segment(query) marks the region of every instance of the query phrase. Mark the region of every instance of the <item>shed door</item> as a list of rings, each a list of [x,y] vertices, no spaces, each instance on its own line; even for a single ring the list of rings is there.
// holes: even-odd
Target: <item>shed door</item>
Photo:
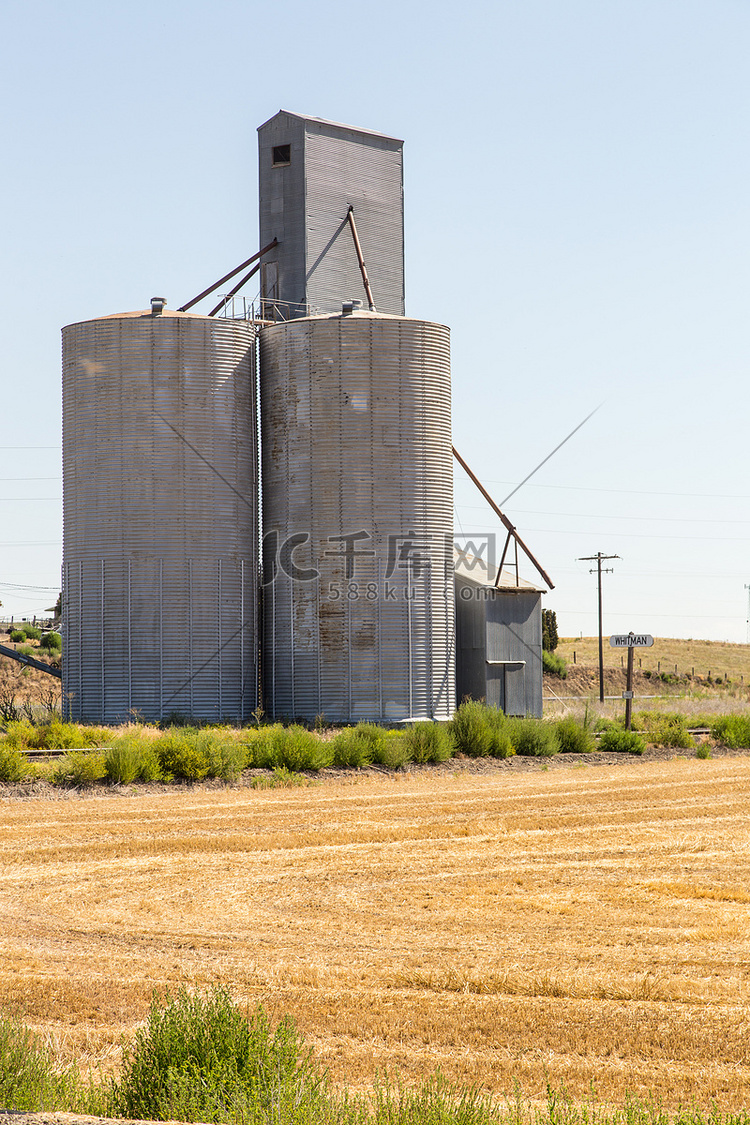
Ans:
[[[515,716],[525,716],[526,712],[525,689],[525,663],[505,664],[505,714]]]
[[[486,702],[488,706],[502,709],[506,715],[517,715],[524,716],[526,712],[525,691],[525,661],[486,661]]]

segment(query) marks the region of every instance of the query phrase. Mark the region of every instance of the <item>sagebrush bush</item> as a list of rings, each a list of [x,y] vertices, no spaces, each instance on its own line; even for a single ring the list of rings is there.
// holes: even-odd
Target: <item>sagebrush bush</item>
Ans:
[[[560,753],[588,753],[596,750],[596,743],[593,733],[589,728],[587,724],[578,722],[574,717],[569,716],[557,722],[556,727],[557,736]]]
[[[176,778],[181,780],[196,781],[207,777],[210,765],[207,749],[207,744],[210,736],[207,732],[191,727],[173,728],[156,742],[156,747],[160,768],[166,779]]]
[[[500,708],[489,707],[485,703],[466,699],[458,708],[450,725],[451,736],[457,751],[472,757],[486,757],[507,758],[515,753],[510,730],[506,723],[506,717]]]
[[[633,717],[632,727],[645,735],[648,742],[657,745],[678,748],[689,748],[694,746],[694,740],[688,730],[685,716],[675,712],[639,711]]]
[[[750,715],[742,715],[738,714],[723,716],[713,719],[710,724],[711,734],[721,744],[734,749],[745,749],[750,748]]]
[[[74,723],[64,722],[56,717],[35,726],[26,723],[26,745],[31,749],[79,749],[92,748],[107,743],[111,736],[111,732],[105,728],[90,727]]]
[[[514,718],[506,718],[506,727],[516,754],[523,756],[549,757],[558,753],[560,748],[555,724],[544,720],[531,718]]]
[[[26,632],[22,629],[13,629],[10,633],[10,641],[15,644],[23,644],[27,639]]]
[[[404,740],[411,760],[418,764],[446,761],[451,758],[454,752],[454,744],[450,733],[446,726],[436,722],[424,721],[415,724],[407,729],[404,734]]]
[[[484,757],[490,754],[492,742],[492,729],[487,712],[491,710],[484,704],[473,700],[464,700],[456,710],[451,723],[451,732],[455,747],[460,752],[472,757]]]
[[[379,747],[384,741],[384,731],[375,724],[362,722],[353,727],[345,728],[337,733],[331,744],[333,756],[332,763],[335,767],[344,768],[361,768],[367,766],[375,759]]]
[[[333,752],[330,743],[325,743],[305,728],[296,724],[285,729],[280,723],[260,729],[248,744],[248,764],[260,768],[272,769],[282,767],[294,772],[307,771],[316,772],[332,764]]]
[[[558,676],[561,679],[566,679],[568,672],[566,660],[552,651],[542,650],[543,668],[544,672]]]
[[[0,1019],[0,1105],[5,1112],[33,1112],[58,1110],[63,1108],[71,1112],[101,1114],[105,1113],[105,1099],[101,1092],[97,1092],[91,1082],[83,1083],[75,1066],[60,1070],[49,1048],[40,1037],[29,1029],[15,1015],[1,1014]]]
[[[7,739],[0,739],[0,782],[9,783],[14,783],[19,781],[30,773],[29,765],[21,749],[9,743]]]
[[[107,779],[118,784],[128,784],[138,781],[147,782],[161,780],[163,773],[153,740],[144,738],[136,729],[112,738],[110,747],[105,751],[105,766]]]
[[[55,784],[79,786],[89,785],[103,779],[106,775],[105,753],[101,751],[83,750],[74,750],[65,754],[55,764],[52,774],[52,779]]]
[[[111,1113],[134,1119],[262,1123],[292,1125],[327,1119],[325,1079],[316,1069],[291,1020],[285,1018],[273,1029],[263,1008],[259,1005],[248,1019],[222,988],[203,995],[192,995],[183,988],[174,996],[167,992],[163,1002],[153,999],[146,1026],[138,1031],[132,1044],[124,1050],[121,1078],[113,1088]]]
[[[613,725],[604,729],[600,735],[598,747],[600,751],[613,752],[623,752],[640,755],[646,750],[646,744],[643,738],[635,731],[628,731]]]
[[[373,754],[373,762],[391,769],[397,769],[402,767],[410,761],[410,747],[403,731],[387,730],[382,732],[383,736],[381,741],[377,745]]]

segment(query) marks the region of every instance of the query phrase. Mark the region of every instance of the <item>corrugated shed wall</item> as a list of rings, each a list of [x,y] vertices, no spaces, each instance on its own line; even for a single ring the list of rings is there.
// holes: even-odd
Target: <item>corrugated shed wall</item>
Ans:
[[[178,314],[138,314],[78,323],[63,329],[63,593],[65,648],[63,691],[67,713],[74,718],[119,723],[135,711],[152,720],[176,710],[197,719],[246,718],[256,706],[258,527],[254,332],[250,324]]]
[[[291,315],[303,315],[305,305],[313,312],[338,312],[344,300],[366,297],[347,217],[348,207],[353,204],[359,237],[378,311],[398,315],[404,314],[403,143],[398,140],[344,126],[281,112],[259,129],[260,237],[262,247],[277,237],[281,245],[264,257],[266,278],[269,266],[275,265],[278,271],[279,299],[291,307]],[[273,166],[273,147],[289,143],[290,163]]]
[[[313,718],[320,713],[337,722],[365,719],[395,721],[412,716],[449,718],[455,696],[449,330],[439,325],[380,316],[357,315],[293,321],[261,331],[261,406],[263,469],[265,639],[264,644],[265,707],[272,715]]]

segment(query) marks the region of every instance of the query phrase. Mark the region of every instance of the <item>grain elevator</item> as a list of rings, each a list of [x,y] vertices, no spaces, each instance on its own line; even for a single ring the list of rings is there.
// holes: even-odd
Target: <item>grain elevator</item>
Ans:
[[[280,110],[259,129],[259,252],[175,312],[155,297],[150,309],[71,324],[63,330],[63,419],[64,539],[63,558],[64,708],[70,718],[115,723],[136,715],[152,721],[177,713],[194,720],[245,720],[260,707],[269,718],[346,723],[367,720],[386,723],[451,718],[457,700],[449,328],[404,316],[403,143],[394,137]],[[204,316],[188,310],[250,264],[253,268]],[[234,294],[259,272],[258,302],[235,304]]]

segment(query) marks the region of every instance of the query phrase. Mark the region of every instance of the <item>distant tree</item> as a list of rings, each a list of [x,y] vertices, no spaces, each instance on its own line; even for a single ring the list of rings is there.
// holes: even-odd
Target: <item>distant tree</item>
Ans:
[[[557,628],[556,615],[555,611],[544,609],[542,612],[542,641],[543,649],[550,652],[555,650],[559,641]]]

